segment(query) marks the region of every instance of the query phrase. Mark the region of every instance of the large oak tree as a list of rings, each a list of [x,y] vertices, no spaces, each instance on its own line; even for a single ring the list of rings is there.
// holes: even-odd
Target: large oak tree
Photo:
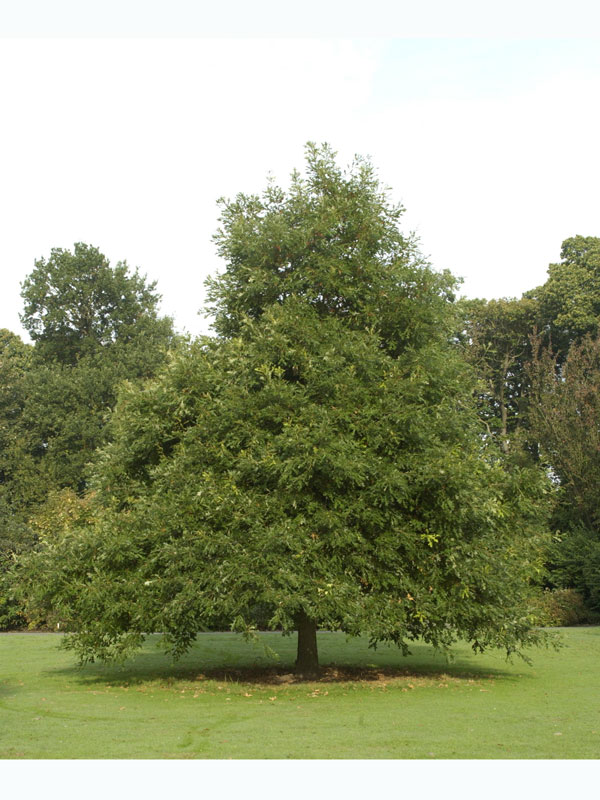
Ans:
[[[59,534],[50,535],[30,568],[30,603],[51,609],[75,633],[69,641],[83,659],[124,655],[143,641],[146,631],[162,631],[166,647],[177,656],[215,619],[231,619],[234,629],[250,630],[256,603],[267,609],[267,627],[298,632],[297,669],[308,674],[317,668],[316,629],[321,626],[400,645],[419,637],[441,648],[464,636],[477,649],[500,645],[509,652],[538,640],[528,609],[528,580],[538,564],[544,487],[538,471],[510,464],[481,428],[473,403],[474,376],[454,345],[453,279],[425,265],[413,240],[399,232],[400,208],[391,204],[368,162],[360,159],[343,172],[329,148],[308,146],[305,176],[295,172],[287,191],[270,184],[262,195],[222,201],[221,227],[216,237],[226,270],[209,285],[217,335],[183,346],[155,380],[123,390],[111,423],[111,441],[96,466],[93,508],[84,525],[66,524]]]

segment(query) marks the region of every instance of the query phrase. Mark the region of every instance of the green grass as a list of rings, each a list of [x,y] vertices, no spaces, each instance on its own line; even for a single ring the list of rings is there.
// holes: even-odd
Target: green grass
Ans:
[[[476,655],[466,646],[458,647],[451,665],[426,646],[413,646],[413,655],[404,659],[395,648],[368,649],[366,640],[347,640],[342,634],[319,633],[320,662],[332,665],[320,681],[298,682],[290,674],[296,638],[264,633],[260,640],[279,653],[279,663],[271,662],[260,644],[248,644],[235,634],[204,634],[186,658],[174,665],[149,642],[140,655],[123,667],[99,665],[75,667],[73,654],[58,649],[59,636],[52,634],[14,634],[0,636],[0,757],[12,759],[75,758],[213,758],[311,758],[476,759],[480,758],[551,759],[599,758],[600,754],[600,627],[563,629],[565,647],[559,651],[533,650],[531,667],[519,661],[509,665],[500,653]]]

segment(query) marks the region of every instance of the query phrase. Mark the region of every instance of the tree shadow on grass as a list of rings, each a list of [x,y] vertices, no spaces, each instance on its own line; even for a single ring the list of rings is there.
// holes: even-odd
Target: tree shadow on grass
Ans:
[[[512,681],[524,678],[522,670],[518,675],[509,663],[503,669],[488,663],[473,664],[474,655],[461,653],[450,661],[428,646],[418,645],[411,646],[411,656],[403,657],[397,648],[382,648],[375,651],[359,651],[349,643],[347,655],[340,646],[335,648],[335,658],[328,657],[327,647],[322,647],[321,659],[322,663],[318,674],[309,676],[295,675],[294,670],[293,646],[285,648],[278,658],[260,654],[244,643],[245,650],[224,647],[212,652],[198,645],[178,662],[173,663],[169,657],[158,651],[142,651],[122,665],[96,663],[53,670],[53,674],[64,674],[85,684],[103,684],[111,686],[138,685],[154,682],[172,684],[176,682],[207,682],[211,681],[270,686],[288,684],[385,683],[418,681],[437,682],[447,680],[462,682],[496,679]]]

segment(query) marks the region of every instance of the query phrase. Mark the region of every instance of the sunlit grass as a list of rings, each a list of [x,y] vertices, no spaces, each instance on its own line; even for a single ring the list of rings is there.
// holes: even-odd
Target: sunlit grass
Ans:
[[[258,644],[249,644],[235,634],[203,634],[187,656],[175,665],[150,642],[136,658],[122,667],[101,665],[75,666],[73,654],[57,649],[59,636],[51,634],[0,635],[0,756],[4,758],[569,758],[597,758],[600,754],[600,702],[599,685],[600,627],[564,630],[564,649],[532,651],[533,666],[516,661],[510,665],[499,652],[477,656],[466,646],[457,647],[453,663],[418,644],[407,659],[391,646],[369,651],[366,640],[350,640],[338,633],[319,633],[320,657],[325,669],[320,681],[299,682],[292,672],[296,638],[263,633]],[[279,655],[277,661],[265,651],[265,644]]]

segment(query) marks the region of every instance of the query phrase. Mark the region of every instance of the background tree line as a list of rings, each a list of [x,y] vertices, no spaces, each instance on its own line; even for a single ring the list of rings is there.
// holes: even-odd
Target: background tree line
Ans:
[[[577,237],[564,241],[560,263],[550,265],[547,282],[518,299],[455,301],[456,280],[424,263],[414,240],[399,233],[400,209],[389,204],[368,163],[359,160],[348,175],[339,170],[329,149],[308,148],[306,178],[295,173],[288,193],[270,184],[262,196],[240,196],[223,204],[217,244],[228,268],[208,285],[217,335],[190,343],[175,334],[171,319],[158,317],[156,288],[122,262],[113,268],[96,248],[81,243],[39,261],[23,285],[23,323],[33,344],[4,329],[0,343],[0,627],[39,623],[44,609],[87,621],[78,641],[80,655],[106,654],[138,643],[142,630],[165,630],[173,653],[183,652],[198,627],[228,623],[245,630],[261,614],[274,625],[301,631],[307,665],[317,622],[355,633],[367,629],[375,641],[421,635],[439,645],[460,633],[478,645],[523,643],[532,622],[515,611],[525,583],[577,589],[591,612],[600,610],[600,533],[597,513],[599,353],[596,334],[600,311],[600,239]],[[24,609],[13,564],[27,551],[37,552],[37,576],[29,570],[30,608]],[[210,541],[190,533],[209,524]],[[391,530],[403,537],[401,552],[393,545]],[[556,501],[548,522],[548,485]],[[233,518],[240,536],[230,535]]]
[[[600,610],[600,440],[600,344],[598,338],[600,315],[600,238],[576,236],[563,241],[560,261],[549,265],[547,280],[544,284],[527,292],[519,299],[461,300],[464,325],[459,336],[467,358],[476,368],[481,378],[479,406],[489,434],[496,437],[504,449],[518,450],[533,462],[541,464],[553,478],[555,503],[550,523],[553,539],[547,555],[547,586],[553,588],[572,588],[581,594],[592,619]]]
[[[48,259],[40,259],[22,286],[24,309],[20,318],[33,343],[27,345],[17,335],[5,329],[0,331],[0,627],[9,628],[27,624],[10,578],[14,556],[35,546],[39,536],[35,520],[48,502],[63,508],[71,495],[82,497],[87,489],[87,466],[97,448],[106,442],[107,421],[122,381],[140,382],[154,375],[176,340],[171,319],[158,316],[159,297],[154,286],[122,262],[113,267],[97,248],[78,242],[71,251],[54,248]]]

